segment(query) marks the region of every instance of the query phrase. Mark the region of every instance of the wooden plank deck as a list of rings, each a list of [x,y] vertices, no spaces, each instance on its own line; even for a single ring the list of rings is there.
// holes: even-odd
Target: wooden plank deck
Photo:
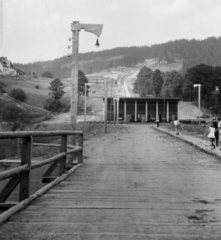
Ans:
[[[108,240],[123,239],[121,240],[174,239],[214,239],[221,236],[221,212],[220,208],[221,200],[220,186],[221,178],[221,166],[217,165],[216,159],[203,153],[184,143],[177,141],[146,126],[135,126],[126,126],[127,131],[121,131],[113,136],[107,135],[101,138],[95,138],[92,144],[85,143],[85,153],[86,157],[82,166],[71,176],[42,197],[38,199],[30,206],[23,211],[11,217],[9,221],[0,227],[0,239],[9,240],[9,239],[22,240],[30,239],[35,240],[74,240],[97,240],[101,239]]]

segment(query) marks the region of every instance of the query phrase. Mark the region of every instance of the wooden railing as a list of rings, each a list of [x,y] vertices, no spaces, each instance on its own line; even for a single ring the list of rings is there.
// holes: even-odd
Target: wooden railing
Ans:
[[[19,183],[20,183],[19,192],[19,203],[25,199],[29,198],[30,171],[32,170],[51,163],[50,167],[46,171],[43,176],[42,182],[49,182],[53,181],[57,177],[51,177],[52,172],[59,166],[59,176],[64,175],[68,169],[70,169],[76,165],[83,162],[83,132],[79,131],[38,131],[29,131],[25,132],[4,132],[0,133],[0,139],[7,139],[20,138],[22,139],[21,166],[5,171],[0,173],[0,181],[10,178],[10,179],[0,193],[0,209],[6,210],[14,205],[6,203],[6,201]],[[32,156],[32,147],[35,145],[43,145],[49,147],[60,147],[60,153],[50,158],[33,163],[31,162]],[[61,136],[61,145],[55,144],[39,144],[33,143],[33,138],[38,137],[51,137],[54,136]],[[76,146],[68,145],[68,136],[73,136],[78,143]],[[73,153],[77,159],[77,163],[73,164]],[[67,160],[67,156],[70,155],[68,162]]]

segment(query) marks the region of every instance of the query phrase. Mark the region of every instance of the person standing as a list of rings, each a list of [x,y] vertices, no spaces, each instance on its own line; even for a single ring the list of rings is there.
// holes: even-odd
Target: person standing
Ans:
[[[218,132],[220,135],[221,130],[220,132],[221,128],[221,118],[218,123]],[[219,135],[219,141],[221,139]],[[221,150],[221,146],[220,149],[218,150]],[[219,143],[219,145],[220,145],[220,144]]]
[[[215,141],[216,147],[219,147],[219,133],[218,122],[215,117],[212,119],[213,125],[214,123],[215,133]]]
[[[159,126],[159,119],[157,117],[156,122],[158,128]]]
[[[175,119],[174,123],[176,135],[179,135],[179,127],[180,123],[178,119]]]
[[[215,131],[214,122],[212,121],[210,125],[208,133],[208,137],[210,140],[211,151],[213,149],[215,149],[215,143],[214,145],[215,137]]]

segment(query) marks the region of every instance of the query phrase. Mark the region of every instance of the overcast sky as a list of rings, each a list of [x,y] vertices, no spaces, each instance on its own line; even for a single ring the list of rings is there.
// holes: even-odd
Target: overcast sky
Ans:
[[[29,62],[51,60],[64,56],[71,52],[66,46],[72,43],[67,40],[72,34],[70,28],[72,21],[79,21],[80,23],[99,24],[103,24],[103,29],[100,39],[100,48],[95,47],[96,39],[95,35],[84,31],[80,31],[79,52],[99,51],[112,48],[126,46],[142,46],[171,41],[177,39],[204,39],[211,36],[221,36],[221,0],[0,0],[2,3],[1,11],[0,56],[5,56],[13,62],[27,63]]]

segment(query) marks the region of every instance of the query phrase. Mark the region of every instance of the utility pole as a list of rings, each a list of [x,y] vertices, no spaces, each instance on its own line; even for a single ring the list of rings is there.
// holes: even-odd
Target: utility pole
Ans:
[[[104,112],[104,133],[107,133],[107,79],[104,79],[104,85],[105,93],[105,97]]]
[[[77,121],[77,115],[78,95],[78,61],[79,41],[79,33],[81,29],[83,29],[94,34],[99,38],[101,34],[103,26],[102,24],[81,24],[77,21],[75,21],[71,24],[72,38],[72,74],[71,79],[72,77],[71,86],[71,106],[70,127],[72,131],[76,131]],[[76,140],[77,139],[73,138],[73,144],[75,144]],[[99,45],[98,43],[97,46]]]
[[[194,84],[193,86],[195,87],[193,88],[198,87],[198,111],[199,125],[200,123],[200,115],[201,109],[200,104],[201,106],[201,100],[200,102],[201,98],[200,100],[201,96],[201,84]]]
[[[85,93],[84,108],[84,124],[86,124],[86,112],[87,114],[86,108],[87,110],[87,103],[86,105],[87,99],[87,86],[91,86],[90,87],[93,85],[89,83],[85,83]]]
[[[107,133],[107,104],[108,106],[107,101],[108,90],[107,87],[108,85],[107,80],[112,83],[112,79],[117,79],[117,75],[115,74],[107,74],[109,75],[104,75],[104,80],[105,96],[104,112],[104,133]],[[111,98],[112,96],[112,89],[111,90]],[[111,83],[111,88],[112,88],[112,84]]]
[[[76,131],[77,119],[77,113],[78,95],[78,59],[79,41],[79,31],[77,27],[79,24],[80,23],[76,21],[74,21],[71,27],[75,30],[72,30],[72,72],[71,91],[71,113],[70,126],[72,131]],[[74,141],[75,143],[75,138]]]

